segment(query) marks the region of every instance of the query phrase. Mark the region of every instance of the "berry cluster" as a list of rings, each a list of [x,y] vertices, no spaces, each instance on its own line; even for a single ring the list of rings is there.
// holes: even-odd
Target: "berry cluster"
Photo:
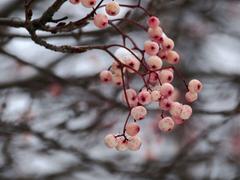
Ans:
[[[122,4],[118,4],[116,1],[112,1],[104,5],[97,6],[97,8],[105,7],[106,14],[102,14],[95,12],[93,19],[95,26],[101,29],[105,28],[109,25],[116,29],[123,38],[123,45],[111,45],[114,46],[118,46],[118,48],[114,54],[107,50],[114,60],[108,70],[105,70],[100,73],[100,80],[104,83],[112,83],[123,88],[122,99],[123,103],[127,105],[129,112],[127,117],[121,134],[108,134],[104,140],[107,147],[111,148],[115,148],[119,151],[130,150],[139,150],[141,146],[141,140],[138,135],[140,131],[139,121],[143,120],[147,114],[146,106],[152,103],[158,103],[161,114],[161,118],[158,124],[160,130],[164,132],[170,131],[174,129],[175,124],[181,124],[186,120],[190,118],[192,114],[192,109],[189,104],[197,100],[198,98],[198,93],[202,90],[203,84],[198,80],[194,79],[187,84],[180,72],[178,72],[174,65],[178,64],[180,61],[180,56],[174,49],[174,41],[163,32],[160,21],[157,17],[153,16],[145,9],[141,6],[139,1],[138,5],[134,6]],[[134,8],[141,8],[148,17],[146,24],[146,27],[132,20],[127,20],[127,22],[136,25],[144,30],[148,34],[149,38],[143,45],[143,48],[139,48],[132,38],[123,32],[114,24],[114,20],[109,21],[108,16],[114,16],[119,14],[121,7]],[[179,102],[176,96],[177,89],[174,87],[173,83],[175,75],[184,83],[186,90],[184,104]],[[140,77],[143,82],[143,86],[138,90],[130,87],[130,77],[135,75]],[[75,4],[82,3],[82,5],[88,8],[95,6],[97,0],[70,0],[71,3]],[[133,47],[129,48],[130,45],[125,42],[127,38]],[[124,49],[126,53],[124,54],[118,53]],[[134,122],[129,122],[131,118]]]

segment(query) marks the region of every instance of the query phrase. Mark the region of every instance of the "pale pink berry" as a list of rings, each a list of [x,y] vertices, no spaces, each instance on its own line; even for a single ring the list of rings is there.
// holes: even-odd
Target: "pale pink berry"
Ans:
[[[140,138],[137,136],[133,137],[130,137],[128,142],[128,146],[127,144],[129,150],[134,151],[136,151],[140,149],[142,143]]]
[[[190,118],[192,114],[192,108],[188,105],[183,105],[182,107],[182,111],[180,115],[180,118],[186,120]]]
[[[87,8],[91,8],[95,5],[97,1],[95,0],[81,0],[83,6]]]
[[[151,96],[150,92],[149,92],[146,90],[142,90],[138,95],[138,102],[143,105],[149,104],[151,101]]]
[[[130,107],[132,107],[137,106],[138,102],[138,97],[137,92],[133,89],[127,89],[126,92],[127,97]],[[127,104],[126,97],[125,99],[125,94],[123,91],[122,96],[123,102]]]
[[[162,96],[167,97],[171,96],[172,95],[174,91],[174,87],[169,83],[165,83],[161,85],[163,86],[160,87],[160,92]]]
[[[117,75],[113,75],[113,76],[112,80],[114,84],[118,86],[122,86],[123,85],[123,81],[121,76]]]
[[[172,101],[171,100],[167,98],[164,98],[159,101],[159,106],[161,110],[168,111],[170,110]]]
[[[197,100],[198,98],[198,94],[197,93],[187,92],[185,95],[185,99],[189,102],[191,103]]]
[[[123,137],[118,137],[117,139],[117,143],[116,150],[121,151],[126,151],[128,148],[128,141],[124,139],[126,138]]]
[[[156,55],[158,54],[159,50],[159,46],[156,42],[150,41],[146,41],[144,44],[144,49],[147,54],[151,56]]]
[[[153,101],[159,101],[159,100],[161,96],[160,91],[157,90],[153,90],[151,93],[152,102]]]
[[[150,69],[151,70],[156,70],[161,69],[163,63],[162,62],[161,58],[157,56],[150,56],[147,60],[146,62],[148,66]]]
[[[159,77],[159,73],[157,72],[151,72],[150,74],[149,72],[148,78],[148,82],[153,85],[154,85],[159,82],[158,75]]]
[[[110,71],[106,70],[105,70],[101,72],[100,75],[100,80],[103,82],[108,83],[106,82],[111,82],[112,80],[112,73]]]
[[[194,79],[190,81],[188,85],[188,87],[189,91],[193,93],[197,93],[201,92],[201,91],[203,87],[202,83],[198,80],[196,79]]]
[[[118,143],[114,135],[113,134],[109,134],[105,136],[104,141],[105,145],[110,148],[115,148],[116,147]]]
[[[107,27],[108,23],[108,17],[104,14],[96,14],[94,17],[94,22],[95,26],[101,29],[103,29]]]
[[[140,129],[140,126],[136,123],[130,123],[126,125],[126,133],[130,136],[135,136],[139,133]]]
[[[112,2],[107,3],[105,9],[107,14],[111,16],[115,16],[119,14],[120,10],[120,6],[119,5],[116,1],[112,1]]]
[[[149,16],[147,23],[150,28],[156,28],[160,25],[160,21],[159,18],[155,17],[156,16],[151,16],[150,18]]]
[[[173,81],[174,77],[173,72],[172,71],[168,69],[163,69],[165,70],[160,71],[159,76],[161,83],[171,83]]]
[[[121,64],[119,62],[115,61],[112,63],[111,70],[113,74],[121,76],[122,74],[121,68]],[[125,70],[127,69],[123,68],[123,72],[127,71]],[[121,61],[120,61],[123,65],[125,62]]]
[[[136,120],[140,120],[144,119],[147,114],[147,111],[145,107],[141,106],[137,106],[133,108],[132,107],[131,114],[132,118]]]
[[[158,54],[158,55],[162,60],[166,60],[167,58],[168,51],[164,50],[160,50]]]
[[[173,121],[174,119],[175,124],[180,125],[184,123],[185,121],[179,117],[172,117]]]
[[[174,128],[174,122],[172,118],[170,117],[166,117],[160,120],[158,126],[159,124],[159,128],[160,130],[165,132],[170,131]]]
[[[163,49],[168,50],[172,50],[174,47],[174,41],[166,36],[163,36],[163,40],[162,45]]]
[[[131,73],[134,73],[139,70],[140,66],[140,64],[139,60],[134,57],[129,57],[129,58],[125,60],[125,64],[129,66],[130,67],[132,68],[127,68],[127,71]]]
[[[81,0],[69,0],[69,2],[73,4],[77,4],[81,3]]]
[[[171,105],[170,111],[169,111],[172,116],[175,117],[180,117],[182,111],[183,105],[181,103],[177,102],[172,102]]]
[[[179,54],[175,51],[170,50],[167,54],[167,62],[171,64],[178,64],[180,60]]]
[[[159,43],[163,41],[163,37],[162,36],[163,32],[161,27],[157,27],[155,28],[150,28],[148,29],[148,33],[150,37],[150,38],[158,43]]]

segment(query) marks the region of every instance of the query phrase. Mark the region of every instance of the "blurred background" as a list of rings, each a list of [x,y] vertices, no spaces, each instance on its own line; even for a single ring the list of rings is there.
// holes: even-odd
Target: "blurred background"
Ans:
[[[111,85],[103,85],[99,83],[98,74],[101,70],[108,68],[112,61],[106,53],[99,51],[90,51],[80,54],[66,54],[50,51],[34,43],[25,29],[0,26],[0,159],[0,179],[15,180],[21,179],[66,180],[113,180],[153,180],[212,179],[235,180],[240,179],[240,100],[239,96],[240,82],[240,0],[143,0],[143,6],[159,17],[165,32],[175,40],[176,49],[181,55],[181,64],[179,68],[187,80],[197,78],[203,82],[204,90],[201,94],[199,100],[193,104],[194,114],[190,120],[181,126],[177,126],[173,132],[165,134],[160,132],[157,128],[158,111],[153,105],[152,111],[145,120],[141,122],[142,131],[140,136],[143,140],[143,145],[139,152],[119,152],[106,148],[103,142],[103,137],[108,133],[121,131],[127,112],[119,97],[121,90]],[[91,24],[72,33],[55,34],[39,33],[42,38],[54,44],[80,45],[85,44],[107,44],[120,42],[121,37],[111,30],[99,31],[94,29]],[[0,0],[0,20],[4,18],[24,19],[24,0]],[[84,16],[86,12],[81,6],[74,6],[69,3],[65,3],[54,17],[59,18],[66,16],[71,20],[76,20]],[[142,44],[148,37],[139,29],[123,23],[120,28],[132,36],[137,43]],[[41,0],[34,3],[33,18],[39,17],[53,1]],[[143,24],[147,21],[140,10],[133,10],[130,17]],[[124,0],[120,2],[132,4],[138,2]],[[128,9],[122,9],[120,16],[124,16]],[[71,83],[64,83],[58,79],[66,80]]]

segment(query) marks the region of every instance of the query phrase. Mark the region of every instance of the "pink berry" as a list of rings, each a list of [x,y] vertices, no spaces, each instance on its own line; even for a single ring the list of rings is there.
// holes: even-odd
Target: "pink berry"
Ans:
[[[160,120],[158,126],[159,124],[159,128],[160,130],[165,132],[170,131],[174,128],[174,122],[172,118],[170,117],[166,117]]]
[[[180,125],[184,123],[184,120],[179,117],[172,117],[173,121],[174,119],[175,124]]]
[[[151,92],[151,95],[152,101],[159,101],[159,100],[161,96],[160,91],[156,90],[155,90]]]
[[[158,54],[158,55],[162,60],[166,60],[167,58],[168,51],[164,50],[160,50]]]
[[[109,134],[105,136],[104,141],[106,146],[110,148],[115,148],[117,145],[118,144],[116,139],[114,135],[113,134]]]
[[[182,111],[180,115],[180,118],[186,120],[190,118],[192,114],[192,108],[188,105],[183,105],[182,107]]]
[[[113,74],[121,76],[122,75],[121,71],[122,73],[121,68],[121,64],[118,62],[115,61],[112,63],[111,70]],[[123,72],[127,71],[125,70],[127,69],[123,68]],[[125,63],[121,61],[120,61],[123,65]]]
[[[96,4],[96,0],[81,0],[83,6],[87,8],[91,8]]]
[[[159,50],[159,46],[156,42],[150,41],[146,41],[144,44],[144,49],[147,54],[151,56],[156,55],[158,54]]]
[[[179,54],[175,51],[170,50],[167,54],[167,62],[171,64],[178,64],[180,60]]]
[[[163,38],[162,37],[163,32],[161,27],[158,27],[154,28],[150,28],[148,29],[148,33],[151,39],[157,42],[158,43],[162,42]]]
[[[123,81],[121,76],[119,75],[113,75],[113,76],[112,80],[114,84],[118,86],[122,86],[123,85]]]
[[[140,62],[134,57],[130,57],[126,59],[125,64],[129,66],[130,67],[132,68],[127,68],[127,71],[130,73],[134,73],[139,70],[140,66]]]
[[[171,109],[171,105],[172,101],[170,99],[166,98],[162,99],[159,101],[159,106],[161,110],[168,111]]]
[[[127,123],[126,129],[126,133],[130,136],[135,136],[139,133],[140,129],[140,126],[136,123],[129,123],[128,125]]]
[[[133,108],[132,107],[131,113],[131,117],[132,115],[133,119],[137,120],[141,120],[144,119],[147,114],[147,111],[145,107],[141,106],[137,106]]]
[[[156,28],[160,25],[160,21],[159,18],[155,17],[156,16],[151,16],[150,18],[149,16],[147,23],[150,28]]]
[[[173,102],[171,103],[170,114],[174,117],[180,117],[182,111],[183,105],[178,102]]]
[[[196,79],[194,79],[190,81],[188,85],[188,87],[189,91],[193,93],[197,93],[201,92],[201,91],[203,87],[202,83],[198,80]]]
[[[161,71],[160,72],[159,76],[161,83],[171,83],[173,81],[174,77],[173,72],[172,71],[168,69],[165,69]]]
[[[127,88],[126,93],[130,107],[132,107],[137,106],[138,102],[138,98],[137,93],[134,89],[128,89]],[[124,103],[127,103],[125,96],[125,95],[124,91],[122,94],[122,98]]]
[[[185,95],[185,99],[189,102],[191,103],[197,100],[198,98],[198,94],[197,93],[187,92]]]
[[[150,74],[149,72],[148,78],[148,82],[153,85],[154,85],[159,82],[158,75],[159,77],[159,73],[157,72],[151,72]]]
[[[171,96],[172,95],[174,91],[174,87],[169,83],[165,83],[161,85],[163,86],[160,87],[160,92],[162,96],[167,97]]]
[[[101,29],[103,29],[107,27],[108,23],[108,17],[104,14],[96,14],[94,17],[94,22],[95,26]]]
[[[118,137],[117,139],[117,143],[116,150],[121,151],[126,151],[128,148],[128,141],[124,139],[126,138],[123,137]]]
[[[149,68],[154,71],[155,70],[161,69],[163,63],[162,62],[161,58],[157,56],[150,56],[147,60],[146,62]]]
[[[73,4],[77,4],[81,3],[81,0],[69,0],[69,2]]]
[[[101,72],[100,75],[100,80],[103,82],[108,83],[106,82],[111,82],[112,80],[112,73],[109,71],[105,70]]]
[[[151,101],[151,94],[146,90],[142,90],[138,95],[138,102],[143,105],[149,104]]]
[[[168,50],[172,50],[174,47],[174,41],[166,36],[163,36],[163,40],[162,45],[163,49]]]
[[[129,150],[134,151],[136,151],[140,149],[142,143],[140,138],[137,136],[133,137],[130,137],[128,142],[128,146],[127,144]]]
[[[114,1],[107,3],[105,9],[108,15],[113,16],[114,16],[118,15],[120,11],[120,7],[118,3]]]

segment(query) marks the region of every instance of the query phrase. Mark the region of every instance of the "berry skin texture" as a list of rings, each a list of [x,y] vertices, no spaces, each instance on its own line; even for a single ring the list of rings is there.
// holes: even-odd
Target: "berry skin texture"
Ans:
[[[111,16],[115,16],[119,14],[120,10],[120,7],[118,3],[114,1],[107,3],[105,9],[107,14]]]
[[[174,77],[173,72],[171,70],[165,69],[161,71],[160,72],[159,76],[161,83],[171,83],[173,81]]]
[[[104,14],[96,14],[94,17],[94,22],[95,26],[99,28],[99,29],[103,29],[107,27],[108,23],[108,17]]]
[[[167,132],[173,130],[174,126],[174,122],[172,118],[170,117],[166,117],[160,120],[158,126],[159,124],[159,129],[164,132]]]
[[[132,107],[137,106],[138,102],[138,97],[137,92],[133,89],[128,89],[126,90],[126,94],[130,107]],[[127,103],[125,96],[125,95],[124,91],[122,94],[122,99],[124,103]]]
[[[128,141],[127,141],[123,138],[121,137],[117,139],[117,143],[116,150],[121,151],[126,151],[128,148]]]
[[[100,75],[100,80],[105,83],[111,82],[112,80],[112,73],[109,71],[105,70],[101,72]]]
[[[147,54],[151,56],[156,55],[158,54],[159,50],[159,45],[155,42],[149,40],[145,42],[144,45],[144,49]]]
[[[150,28],[156,28],[160,25],[160,21],[159,18],[155,17],[156,16],[152,16],[148,18],[147,23]]]
[[[170,110],[172,101],[166,98],[162,99],[159,101],[159,106],[161,110],[168,111]]]
[[[163,40],[162,45],[163,49],[168,50],[172,50],[174,47],[174,41],[166,36],[163,36]]]
[[[175,51],[172,51],[172,50],[168,52],[167,55],[167,62],[170,64],[178,64],[180,60],[179,54]]]
[[[160,87],[160,92],[163,97],[168,97],[172,95],[174,91],[174,87],[169,83],[165,83],[161,85],[163,86]]]
[[[160,91],[156,90],[155,90],[151,92],[151,95],[152,101],[159,101],[159,100],[161,96]]]
[[[146,90],[142,90],[138,95],[138,102],[143,105],[146,105],[150,103],[151,101],[151,96],[150,92],[149,92]]]
[[[95,0],[81,0],[83,6],[87,8],[91,8],[95,5],[97,1]]]
[[[162,42],[163,41],[163,37],[162,36],[163,32],[161,27],[158,27],[154,28],[150,28],[148,29],[148,33],[150,38],[158,43]]]
[[[126,125],[126,132],[129,136],[133,136],[132,137],[137,135],[138,134],[140,130],[140,126],[136,123],[130,123]]]
[[[188,85],[188,87],[189,91],[193,93],[197,93],[201,92],[201,91],[203,87],[202,83],[198,80],[196,79],[194,79],[190,81]]]
[[[191,103],[197,100],[198,98],[198,94],[197,93],[193,93],[189,91],[189,93],[188,91],[185,95],[185,99],[189,102]]]
[[[180,118],[186,120],[190,118],[192,114],[192,108],[188,105],[183,105],[182,107],[182,111],[180,115]]]
[[[182,111],[183,105],[181,103],[177,102],[173,102],[172,104],[171,102],[170,114],[174,117],[180,117]]]
[[[132,68],[127,68],[127,71],[130,73],[134,73],[139,70],[140,66],[140,62],[134,57],[130,57],[132,58],[128,58],[125,62],[125,64],[131,67]]]
[[[127,145],[129,150],[134,151],[135,151],[139,150],[142,144],[141,139],[137,136],[129,138],[129,140]]]
[[[81,3],[81,0],[69,0],[69,2],[73,4],[77,4]]]
[[[133,108],[132,107],[131,114],[132,118],[136,120],[140,120],[144,119],[147,114],[147,111],[145,107],[141,106],[137,106]]]
[[[109,148],[115,148],[118,144],[118,143],[114,135],[113,134],[109,134],[105,136],[104,141],[105,145]]]
[[[163,63],[162,62],[161,58],[157,56],[150,56],[146,62],[150,69],[151,70],[156,70],[161,69]]]

